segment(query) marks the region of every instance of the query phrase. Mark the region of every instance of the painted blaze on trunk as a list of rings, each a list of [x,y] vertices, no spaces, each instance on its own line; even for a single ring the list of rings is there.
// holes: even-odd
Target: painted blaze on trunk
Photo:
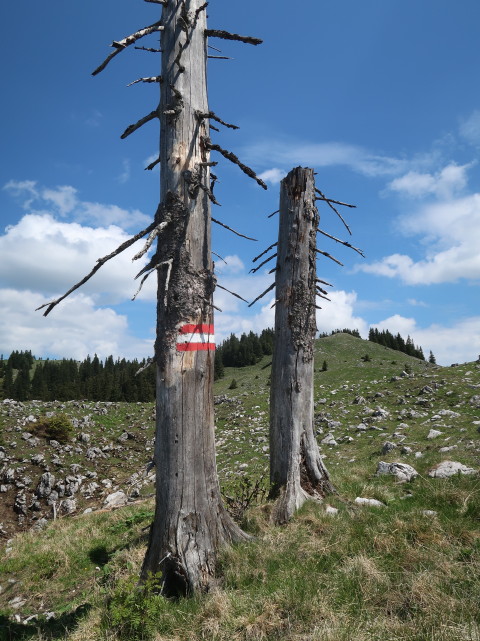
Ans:
[[[319,221],[318,212],[315,203],[314,169],[298,168],[292,170],[281,183],[279,235],[277,252],[275,332],[275,344],[272,364],[270,410],[270,479],[272,487],[271,497],[278,498],[273,518],[279,523],[286,522],[307,498],[321,498],[334,490],[320,455],[313,428],[314,413],[313,390],[314,358],[314,344],[316,328],[316,237]]]
[[[161,165],[161,205],[157,215],[158,223],[167,222],[157,247],[158,283],[156,356],[157,370],[156,429],[155,459],[156,465],[156,510],[142,572],[143,581],[151,574],[161,573],[164,593],[169,596],[182,595],[208,588],[214,574],[217,550],[224,544],[247,537],[232,520],[222,505],[216,469],[214,437],[213,392],[214,340],[212,297],[215,286],[211,257],[210,202],[205,187],[209,187],[209,151],[202,146],[202,137],[209,137],[208,120],[197,116],[209,113],[206,86],[207,45],[205,36],[206,14],[202,0],[179,1],[171,0],[163,9],[161,47],[163,51],[160,111],[161,131],[160,153]]]

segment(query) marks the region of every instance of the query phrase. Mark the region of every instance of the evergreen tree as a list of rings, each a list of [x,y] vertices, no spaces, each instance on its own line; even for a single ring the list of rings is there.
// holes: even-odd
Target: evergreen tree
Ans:
[[[428,360],[430,364],[436,364],[436,359],[432,351],[430,350],[429,354],[429,358]]]

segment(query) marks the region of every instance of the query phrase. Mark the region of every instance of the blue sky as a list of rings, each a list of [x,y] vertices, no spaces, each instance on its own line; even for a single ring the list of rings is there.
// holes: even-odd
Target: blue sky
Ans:
[[[242,129],[212,135],[213,140],[236,153],[268,181],[267,193],[233,166],[219,157],[217,196],[223,207],[214,207],[214,216],[259,241],[247,242],[216,226],[213,250],[227,258],[228,266],[218,262],[218,282],[252,300],[272,282],[267,270],[250,276],[251,259],[276,240],[278,219],[266,217],[278,208],[279,180],[295,165],[315,167],[318,187],[330,197],[357,204],[357,209],[344,211],[354,234],[349,240],[366,253],[366,259],[323,238],[318,245],[342,260],[344,269],[324,258],[318,260],[318,275],[333,284],[330,304],[324,300],[316,322],[321,332],[341,327],[358,328],[365,338],[371,325],[410,336],[442,364],[475,360],[480,353],[480,174],[479,3],[475,0],[364,0],[300,0],[295,6],[285,0],[210,0],[209,26],[263,38],[261,47],[212,40],[232,61],[209,61],[210,109]],[[0,106],[0,306],[0,351],[6,355],[13,349],[31,349],[36,355],[83,358],[87,353],[141,358],[153,354],[155,283],[148,283],[135,302],[133,277],[141,266],[130,261],[137,248],[109,263],[82,289],[44,318],[35,308],[62,293],[89,271],[97,259],[149,223],[159,199],[159,173],[143,171],[158,149],[158,124],[150,123],[124,141],[119,139],[126,126],[154,109],[158,100],[156,85],[125,85],[141,76],[157,75],[160,62],[155,54],[126,50],[95,78],[89,74],[110,53],[109,44],[158,19],[159,6],[139,0],[85,0],[75,3],[55,0],[42,4],[30,1],[1,4],[0,15],[4,29],[1,43],[3,96]],[[274,325],[268,297],[251,308],[220,290],[215,303],[224,311],[215,318],[217,338]],[[320,207],[321,227],[335,236],[347,238],[342,225],[326,207]],[[142,43],[155,47],[155,36]]]

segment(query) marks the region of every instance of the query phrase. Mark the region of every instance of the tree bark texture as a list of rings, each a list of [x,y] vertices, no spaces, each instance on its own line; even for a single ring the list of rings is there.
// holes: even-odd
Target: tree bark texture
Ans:
[[[161,44],[162,54],[160,117],[161,204],[157,216],[158,224],[164,223],[155,258],[158,272],[157,334],[155,350],[157,369],[156,426],[155,462],[156,466],[156,509],[141,579],[161,573],[164,594],[170,596],[183,595],[208,588],[214,574],[217,550],[224,544],[247,537],[232,520],[222,505],[216,469],[214,437],[213,392],[214,341],[212,296],[215,286],[211,256],[208,150],[202,146],[202,137],[209,138],[209,120],[198,116],[208,112],[206,67],[207,63],[206,14],[204,0],[171,0],[163,7]]]
[[[307,498],[320,499],[334,490],[320,455],[314,432],[313,376],[314,372],[314,343],[316,331],[316,237],[319,221],[318,211],[315,205],[315,190],[314,173],[312,169],[298,167],[292,170],[281,183],[280,202],[280,213],[276,278],[275,340],[271,376],[270,417],[270,465],[271,497],[277,499],[273,518],[278,523],[286,523]]]

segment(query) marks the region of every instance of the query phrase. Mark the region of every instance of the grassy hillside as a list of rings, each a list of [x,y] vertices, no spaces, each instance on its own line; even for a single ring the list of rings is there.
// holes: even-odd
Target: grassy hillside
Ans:
[[[443,460],[457,461],[478,471],[480,464],[480,365],[472,363],[450,368],[437,367],[343,333],[317,341],[315,369],[316,427],[321,448],[338,492],[321,504],[308,503],[288,526],[274,529],[269,522],[271,506],[267,503],[269,366],[267,359],[252,368],[227,369],[225,378],[215,383],[218,467],[223,490],[242,525],[256,536],[255,541],[224,551],[219,567],[218,586],[208,595],[171,603],[155,595],[142,599],[135,586],[153,511],[152,486],[147,482],[132,492],[131,476],[147,463],[153,434],[152,405],[66,403],[47,407],[29,403],[0,411],[3,446],[11,467],[33,477],[43,471],[29,461],[41,449],[48,467],[57,472],[73,462],[86,474],[94,471],[101,487],[89,498],[78,493],[75,515],[51,521],[43,530],[21,532],[7,542],[0,570],[0,639],[59,639],[71,641],[155,639],[159,641],[209,640],[356,641],[480,641],[480,482],[478,474],[433,479],[428,472]],[[24,419],[44,415],[46,411],[63,412],[78,421],[71,452],[53,452],[40,437],[36,447],[21,437],[25,430],[34,434],[35,424]],[[409,483],[397,483],[393,476],[375,476],[379,461],[408,463],[420,474]],[[125,508],[81,514],[85,508],[100,508],[105,495],[117,489],[124,489],[132,501]],[[86,459],[86,446],[78,438],[79,432],[88,432],[91,443],[108,448],[106,458]],[[382,507],[361,506],[354,502],[357,496],[382,501]],[[6,506],[19,489],[9,488],[0,498]],[[382,454],[386,441],[394,447]],[[110,487],[102,486],[101,479],[111,481]]]

